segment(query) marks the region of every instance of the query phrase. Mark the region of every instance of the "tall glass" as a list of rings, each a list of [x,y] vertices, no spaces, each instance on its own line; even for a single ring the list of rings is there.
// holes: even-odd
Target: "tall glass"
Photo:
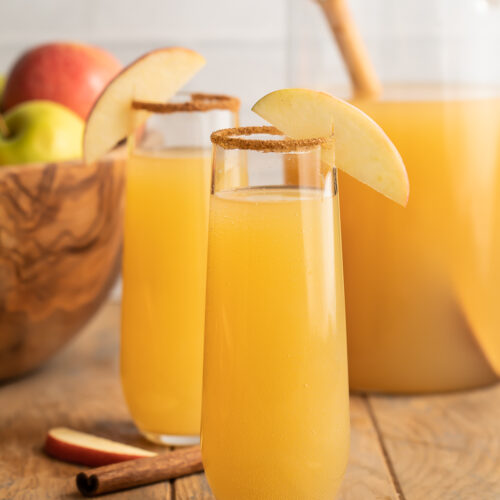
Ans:
[[[162,105],[134,102],[137,112],[153,112],[145,127],[134,140],[129,141],[124,241],[121,357],[122,386],[131,415],[140,431],[150,440],[167,444],[191,444],[199,441],[201,404],[208,214],[211,179],[210,132],[223,125],[235,123],[238,103],[236,99],[195,94],[191,99]]]
[[[392,392],[422,392],[464,389],[491,383],[499,379],[500,373],[500,112],[500,3],[496,0],[371,0],[348,0],[383,86],[383,93],[378,99],[354,101],[383,127],[401,153],[410,178],[411,194],[407,209],[403,210],[347,176],[341,176],[342,196],[341,205],[345,268],[350,383],[353,389]],[[290,73],[293,85],[315,87],[345,96],[347,76],[320,6],[308,0],[292,0],[290,15]]]
[[[212,136],[214,147],[214,174],[210,210],[202,423],[202,454],[208,480],[217,500],[284,499],[306,498],[333,500],[346,468],[349,440],[348,391],[341,243],[336,171],[320,160],[330,150],[322,148],[321,140],[295,141],[283,138],[270,126],[217,131]],[[244,166],[248,174],[246,183],[225,182],[235,165]],[[298,165],[303,175],[293,184],[288,183],[286,171]]]

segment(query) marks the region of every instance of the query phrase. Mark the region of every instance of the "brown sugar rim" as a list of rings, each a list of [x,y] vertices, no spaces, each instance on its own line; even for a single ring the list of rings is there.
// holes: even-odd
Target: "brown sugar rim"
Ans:
[[[132,108],[135,110],[142,110],[157,113],[190,112],[203,112],[213,110],[226,110],[238,112],[240,107],[240,99],[229,95],[217,94],[192,93],[189,100],[185,102],[172,102],[162,103],[132,100]]]
[[[257,134],[280,135],[285,135],[273,126],[256,126],[252,127],[247,127],[229,128],[216,131],[211,134],[211,142],[225,149],[231,149],[252,150],[266,152],[284,152],[305,151],[317,146],[332,142],[333,136],[304,139],[294,139],[287,137],[277,140],[269,139],[265,140],[251,139],[241,136],[249,136]]]

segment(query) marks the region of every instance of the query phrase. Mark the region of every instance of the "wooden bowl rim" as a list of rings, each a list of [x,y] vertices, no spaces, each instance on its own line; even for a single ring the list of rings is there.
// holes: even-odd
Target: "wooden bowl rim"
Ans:
[[[93,165],[123,158],[125,158],[126,146],[120,146],[93,163],[89,164],[84,162],[83,158],[70,160],[46,162],[36,162],[20,164],[10,164],[0,166],[0,176],[21,170],[32,171],[38,171],[53,165],[68,167],[89,167]]]

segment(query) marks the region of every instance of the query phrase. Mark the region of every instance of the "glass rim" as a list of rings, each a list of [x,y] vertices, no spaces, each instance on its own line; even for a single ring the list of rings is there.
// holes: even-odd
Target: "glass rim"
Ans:
[[[131,105],[133,110],[140,110],[160,114],[180,112],[204,112],[214,110],[228,110],[237,113],[240,107],[240,100],[236,97],[223,94],[213,94],[207,93],[195,92],[187,94],[188,100],[181,102],[167,102],[163,103],[157,102],[145,101],[134,99]]]
[[[288,137],[275,127],[271,126],[253,126],[251,127],[243,127],[229,128],[218,130],[212,133],[211,138],[212,143],[225,149],[233,150],[237,149],[244,150],[250,150],[264,152],[276,152],[280,153],[308,151],[315,147],[330,143],[333,141],[333,135],[325,137],[319,137],[304,139],[295,139]],[[262,134],[285,136],[281,139],[250,139],[245,137]]]

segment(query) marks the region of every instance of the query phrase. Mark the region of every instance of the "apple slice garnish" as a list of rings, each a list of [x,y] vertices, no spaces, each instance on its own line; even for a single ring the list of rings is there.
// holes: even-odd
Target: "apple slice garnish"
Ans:
[[[162,103],[167,101],[197,73],[205,63],[204,58],[196,52],[188,49],[177,47],[169,47],[152,51],[139,58],[121,71],[107,86],[94,105],[87,120],[85,131],[83,148],[85,162],[92,162],[98,159],[114,147],[119,142],[134,132],[148,117],[149,113],[145,111],[138,111],[132,112],[132,103],[133,99],[157,103]]]
[[[49,455],[64,461],[96,467],[138,458],[155,456],[156,453],[110,440],[85,433],[62,427],[51,429],[47,435],[44,447],[45,452]]]
[[[263,97],[251,109],[286,135],[295,139],[302,139],[318,137],[326,137],[334,133],[335,139],[335,166],[399,204],[406,206],[409,194],[409,183],[407,173],[401,157],[395,146],[377,123],[356,107],[342,100],[325,93],[307,89],[282,89],[271,93]]]

